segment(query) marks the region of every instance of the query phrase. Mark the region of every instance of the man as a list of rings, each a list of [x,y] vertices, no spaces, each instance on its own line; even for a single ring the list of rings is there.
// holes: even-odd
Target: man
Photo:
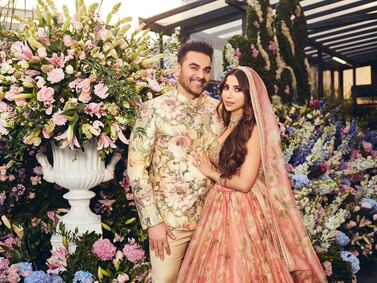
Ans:
[[[178,53],[178,61],[175,70],[178,82],[176,89],[166,94],[144,103],[140,110],[140,114],[131,136],[128,160],[128,171],[140,218],[143,229],[148,229],[152,269],[152,283],[164,283],[175,282],[188,243],[198,221],[206,193],[211,186],[211,181],[199,172],[190,162],[190,152],[195,149],[207,150],[208,144],[219,134],[220,126],[216,111],[217,100],[203,94],[206,84],[210,81],[210,76],[213,48],[205,42],[193,41],[184,44]]]

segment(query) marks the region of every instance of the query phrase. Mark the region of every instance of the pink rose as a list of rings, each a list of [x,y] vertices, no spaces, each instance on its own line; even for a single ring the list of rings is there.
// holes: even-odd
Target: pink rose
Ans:
[[[103,82],[101,82],[97,84],[94,87],[94,91],[95,95],[96,95],[102,99],[103,99],[107,98],[109,94],[108,93],[108,89],[110,89],[106,86],[105,86]]]
[[[73,25],[74,29],[79,30],[81,30],[83,27],[82,23],[78,21],[77,20],[74,16],[71,20],[71,24]]]
[[[17,272],[10,272],[7,277],[7,282],[12,283],[16,283],[20,281],[21,279]]]
[[[117,282],[122,283],[127,282],[129,280],[129,276],[127,274],[123,273],[123,274],[118,275],[117,280]]]
[[[65,76],[64,73],[64,71],[60,68],[55,68],[46,75],[48,75],[47,80],[53,83],[57,83],[63,80]]]
[[[39,48],[38,48],[37,52],[39,57],[44,58],[47,56],[47,52],[45,48],[46,47],[41,47]]]
[[[40,101],[45,102],[49,102],[53,100],[54,90],[53,88],[49,87],[47,87],[43,86],[37,93],[37,100]]]
[[[332,266],[331,262],[327,261],[326,261],[322,263],[322,265],[324,269],[326,276],[331,276],[332,274]]]
[[[86,92],[82,91],[80,94],[78,99],[80,99],[78,100],[84,103],[88,103],[91,99],[91,97],[90,92]]]
[[[71,37],[72,36],[66,35],[63,37],[63,42],[66,47],[71,47],[71,46],[73,42],[73,41]]]
[[[1,101],[0,102],[0,113],[5,112],[7,112],[8,106],[5,102]]]
[[[81,90],[82,91],[86,92],[90,92],[91,84],[91,83],[90,79],[86,79],[79,81],[79,82],[76,87],[76,88]]]

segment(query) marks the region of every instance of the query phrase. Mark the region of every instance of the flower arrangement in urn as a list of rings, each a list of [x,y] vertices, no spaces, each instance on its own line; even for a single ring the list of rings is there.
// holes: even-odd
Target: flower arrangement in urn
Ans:
[[[104,22],[98,16],[98,2],[87,7],[82,0],[76,0],[76,15],[70,16],[66,6],[62,15],[58,12],[52,0],[40,1],[35,10],[36,17],[28,21],[16,18],[25,25],[21,31],[0,31],[2,40],[0,58],[0,137],[9,139],[12,149],[8,152],[12,158],[23,155],[22,149],[32,145],[37,146],[46,141],[53,141],[61,147],[78,148],[87,142],[95,142],[97,149],[103,157],[114,150],[119,142],[127,143],[124,131],[132,125],[136,116],[138,106],[143,98],[156,88],[157,83],[151,75],[151,66],[161,58],[151,51],[148,30],[143,30],[143,24],[131,32],[130,18],[124,18],[112,25],[109,24],[113,15],[119,11],[120,3],[114,6]]]

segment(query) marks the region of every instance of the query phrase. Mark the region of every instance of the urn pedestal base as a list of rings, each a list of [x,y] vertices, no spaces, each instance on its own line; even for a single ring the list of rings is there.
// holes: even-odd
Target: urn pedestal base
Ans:
[[[69,232],[73,232],[77,229],[79,235],[89,232],[94,232],[97,234],[102,234],[101,220],[100,216],[92,212],[89,207],[90,201],[96,194],[89,190],[101,183],[113,179],[115,165],[120,159],[120,154],[115,154],[112,158],[109,164],[105,167],[104,161],[99,157],[95,143],[90,143],[84,145],[84,151],[66,148],[62,149],[52,144],[53,162],[53,168],[48,161],[46,156],[42,154],[37,154],[37,161],[41,164],[43,172],[43,177],[46,181],[57,184],[69,190],[63,197],[68,200],[71,207],[67,214],[62,217],[59,222],[65,226],[65,231]],[[51,239],[53,249],[63,246],[63,240],[58,230]],[[73,253],[76,247],[73,243],[69,243],[69,251]]]

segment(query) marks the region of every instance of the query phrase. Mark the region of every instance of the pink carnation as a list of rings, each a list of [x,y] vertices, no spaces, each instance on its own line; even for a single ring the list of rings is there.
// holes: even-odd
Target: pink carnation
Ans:
[[[55,68],[46,75],[48,75],[47,80],[53,83],[57,83],[63,80],[65,76],[64,73],[64,71],[60,68]]]
[[[106,260],[110,260],[115,256],[116,252],[116,247],[111,243],[109,239],[98,239],[93,245],[93,251],[100,259],[104,261]]]
[[[108,89],[110,89],[106,86],[105,86],[103,82],[101,82],[97,84],[94,87],[94,91],[95,95],[96,95],[101,98],[103,99],[107,98],[109,94],[108,93]]]
[[[66,116],[61,114],[61,112],[56,112],[52,117],[53,120],[56,125],[61,126],[65,125],[67,121],[67,120]]]
[[[129,261],[135,264],[142,262],[145,260],[145,252],[141,247],[140,245],[136,243],[134,239],[129,239],[128,242],[129,243],[125,245],[123,249],[123,253],[127,259]]]
[[[44,86],[38,91],[37,96],[37,100],[40,101],[45,102],[49,102],[53,101],[54,89],[50,87],[46,87]]]

